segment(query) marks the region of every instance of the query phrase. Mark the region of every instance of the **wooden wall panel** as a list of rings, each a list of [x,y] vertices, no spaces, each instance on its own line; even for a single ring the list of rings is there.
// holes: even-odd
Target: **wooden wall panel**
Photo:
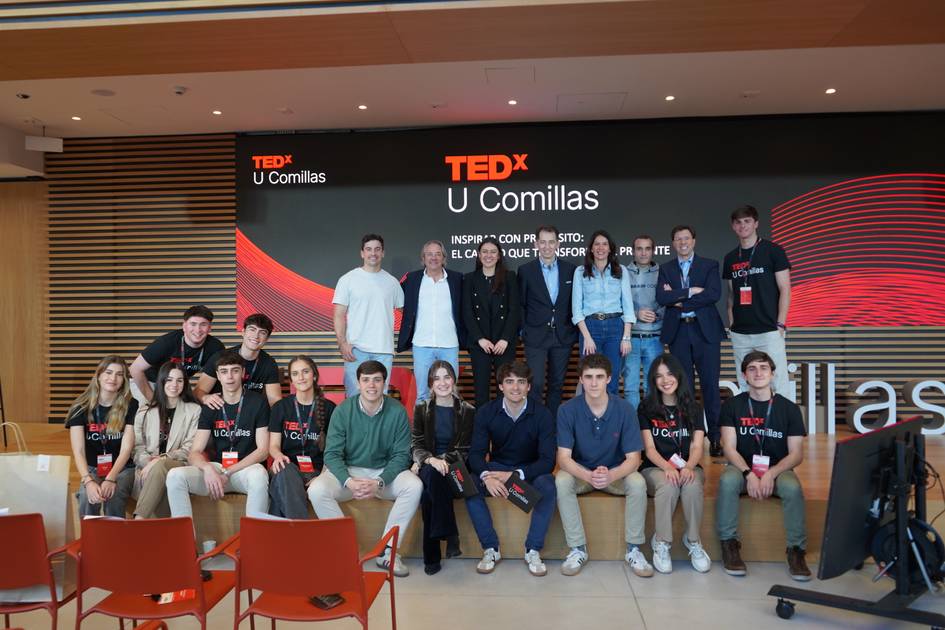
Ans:
[[[47,398],[45,331],[46,240],[45,235],[46,209],[46,184],[42,182],[1,182],[0,187],[0,318],[4,331],[3,350],[0,354],[0,381],[7,420],[19,422],[45,421],[43,402]]]
[[[206,303],[215,313],[214,325],[226,343],[235,339],[235,176],[233,135],[202,135],[198,136],[66,140],[63,154],[47,156],[49,219],[49,316],[48,335],[51,389],[47,415],[50,422],[60,422],[73,398],[83,389],[100,357],[114,351],[130,361],[156,336],[180,325],[180,314],[192,304]]]
[[[205,303],[215,312],[214,333],[228,344],[238,342],[235,317],[235,137],[231,135],[66,140],[64,153],[47,157],[49,209],[49,318],[48,333],[50,388],[48,419],[58,423],[75,396],[82,390],[99,358],[109,352],[119,352],[130,361],[156,336],[180,325],[180,315],[190,304]],[[860,378],[888,379],[899,391],[904,381],[918,377],[945,379],[945,327],[791,329],[788,338],[789,361],[796,363],[829,361],[837,364],[837,421],[842,422],[848,384]],[[278,328],[266,348],[283,367],[288,358],[301,352],[311,354],[320,365],[342,366],[332,333],[278,333]],[[723,344],[722,379],[736,380],[730,345]],[[461,387],[470,399],[472,392],[468,359],[464,354]],[[568,392],[575,391],[576,352],[565,384]],[[410,354],[395,358],[395,365],[411,367]],[[941,396],[928,395],[929,400],[942,404]]]

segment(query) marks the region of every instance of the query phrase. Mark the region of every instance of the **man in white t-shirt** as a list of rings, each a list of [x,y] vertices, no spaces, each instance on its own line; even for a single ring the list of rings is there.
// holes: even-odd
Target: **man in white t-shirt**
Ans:
[[[390,374],[392,367],[394,348],[393,328],[394,324],[394,310],[404,306],[404,295],[401,286],[392,275],[380,268],[384,255],[384,239],[378,234],[367,234],[361,238],[361,255],[363,266],[348,272],[339,279],[334,292],[334,328],[340,353],[345,362],[345,386],[347,396],[357,395],[359,390],[356,375],[357,368],[363,361],[376,360],[384,364]]]

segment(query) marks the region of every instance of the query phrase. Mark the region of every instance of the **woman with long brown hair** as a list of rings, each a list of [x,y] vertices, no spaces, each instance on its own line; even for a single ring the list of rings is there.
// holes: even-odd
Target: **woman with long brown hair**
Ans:
[[[104,511],[104,515],[124,518],[127,500],[132,491],[136,471],[131,458],[134,445],[134,419],[138,404],[131,396],[128,367],[124,359],[117,355],[107,355],[100,361],[93,376],[85,390],[70,407],[65,424],[69,431],[75,465],[80,475],[79,512],[81,517],[99,515]]]
[[[495,389],[493,374],[500,365],[511,362],[515,357],[520,319],[519,292],[516,273],[505,268],[503,251],[495,237],[486,237],[479,245],[475,271],[465,274],[463,285],[463,317],[467,332],[467,343],[472,365],[476,408],[482,406],[490,400]]]
[[[135,484],[137,495],[135,517],[141,519],[170,517],[165,484],[168,471],[176,467],[187,465],[189,453],[197,430],[201,409],[190,389],[190,383],[181,367],[176,363],[169,361],[161,365],[158,371],[151,401],[136,415],[134,424],[135,442],[133,459],[137,469]]]
[[[273,406],[270,413],[270,455],[272,459],[269,490],[270,498],[270,514],[293,519],[309,518],[307,490],[313,479],[322,471],[327,430],[331,415],[335,408],[335,404],[326,399],[318,383],[319,374],[317,366],[311,358],[303,354],[291,358],[288,363],[289,376],[296,390],[294,394],[282,399]]]

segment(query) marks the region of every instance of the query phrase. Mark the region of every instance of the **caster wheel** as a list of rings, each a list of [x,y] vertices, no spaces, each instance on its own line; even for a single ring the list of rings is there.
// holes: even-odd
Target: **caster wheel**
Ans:
[[[788,619],[792,618],[795,612],[795,604],[789,601],[783,599],[779,599],[775,609],[778,616],[783,619]]]

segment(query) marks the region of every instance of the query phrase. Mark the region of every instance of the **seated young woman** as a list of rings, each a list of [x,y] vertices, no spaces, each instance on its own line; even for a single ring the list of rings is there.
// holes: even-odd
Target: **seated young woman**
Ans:
[[[65,425],[69,430],[74,462],[80,476],[80,486],[78,494],[80,517],[104,515],[124,518],[127,499],[131,495],[136,470],[131,458],[134,446],[134,431],[133,420],[139,404],[131,396],[128,367],[122,356],[108,355],[100,361],[85,391],[74,401],[67,415]]]
[[[136,468],[135,490],[137,494],[135,519],[165,518],[170,516],[165,484],[168,471],[173,468],[188,465],[188,457],[196,432],[201,409],[191,391],[189,380],[177,364],[169,361],[161,365],[157,374],[153,397],[146,407],[139,410],[134,421],[135,444],[133,458]]]
[[[269,428],[270,434],[271,478],[269,487],[270,501],[270,514],[291,519],[309,518],[307,488],[322,470],[326,437],[331,415],[335,408],[335,404],[326,399],[318,383],[319,374],[316,363],[307,355],[298,355],[289,360],[288,373],[296,391],[294,395],[281,399],[272,407]]]
[[[672,569],[670,549],[673,538],[672,521],[677,504],[681,501],[687,529],[681,540],[688,552],[694,570],[704,573],[711,569],[711,561],[701,544],[700,532],[702,523],[704,496],[704,474],[701,464],[705,434],[702,408],[695,401],[681,363],[673,355],[666,353],[654,360],[649,369],[649,392],[637,412],[645,448],[641,473],[646,482],[648,494],[654,497],[654,514],[655,530],[651,543],[654,567],[661,573],[670,573]]]
[[[415,469],[423,482],[424,489],[421,498],[421,511],[423,523],[423,555],[426,574],[433,575],[441,569],[441,540],[447,540],[447,558],[461,555],[458,540],[458,532],[453,505],[454,498],[447,475],[451,464],[466,458],[471,441],[475,409],[460,398],[457,392],[455,371],[449,361],[437,360],[432,364],[428,374],[428,385],[433,395],[426,401],[417,404],[414,414],[411,449]]]

